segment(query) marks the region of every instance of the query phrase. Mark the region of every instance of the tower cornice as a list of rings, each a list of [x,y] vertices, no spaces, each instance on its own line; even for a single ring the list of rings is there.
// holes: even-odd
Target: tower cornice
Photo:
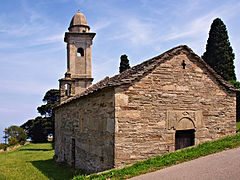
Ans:
[[[65,32],[64,42],[68,42],[70,36],[71,37],[86,37],[84,38],[88,37],[92,39],[95,37],[96,33],[91,32],[89,33],[83,33],[69,32]]]

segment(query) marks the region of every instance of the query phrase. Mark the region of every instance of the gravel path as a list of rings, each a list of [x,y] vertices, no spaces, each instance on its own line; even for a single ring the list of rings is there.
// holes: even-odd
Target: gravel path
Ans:
[[[131,178],[131,180],[240,180],[240,148],[233,149],[214,154],[203,157],[187,162],[186,162],[154,172]]]

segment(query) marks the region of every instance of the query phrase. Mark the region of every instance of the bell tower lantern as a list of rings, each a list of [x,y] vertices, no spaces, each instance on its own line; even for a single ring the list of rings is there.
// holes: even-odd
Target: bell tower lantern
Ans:
[[[73,17],[70,24],[69,29],[68,27],[69,32],[66,31],[64,40],[67,44],[67,72],[65,73],[65,77],[59,80],[60,96],[60,103],[61,103],[69,98],[74,96],[84,91],[87,87],[91,85],[93,80],[92,75],[92,41],[96,33],[89,32],[91,27],[89,27],[85,17],[79,10]]]

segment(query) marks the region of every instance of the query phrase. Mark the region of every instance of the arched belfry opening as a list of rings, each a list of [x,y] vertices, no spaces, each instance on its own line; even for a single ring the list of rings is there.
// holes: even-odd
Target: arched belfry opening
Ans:
[[[79,57],[84,56],[84,52],[83,48],[78,48],[77,51],[77,56]]]
[[[175,150],[181,149],[184,148],[195,145],[195,126],[193,121],[189,118],[183,117],[185,118],[180,119],[177,123],[176,127],[175,140]]]
[[[71,84],[65,84],[65,96],[70,96],[71,94]]]

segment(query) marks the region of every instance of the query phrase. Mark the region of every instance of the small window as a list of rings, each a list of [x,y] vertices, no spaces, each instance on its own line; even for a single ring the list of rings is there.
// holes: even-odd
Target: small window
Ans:
[[[84,52],[83,48],[78,48],[77,51],[77,56],[84,56]]]
[[[65,94],[66,96],[70,96],[71,94],[71,84],[65,84]]]
[[[185,60],[182,60],[182,64],[181,64],[184,70],[186,67],[186,65]]]

